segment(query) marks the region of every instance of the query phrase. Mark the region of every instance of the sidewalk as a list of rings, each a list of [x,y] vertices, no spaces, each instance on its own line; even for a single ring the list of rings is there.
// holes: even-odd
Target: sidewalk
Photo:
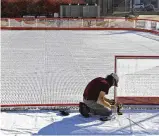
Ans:
[[[139,15],[138,19],[149,19],[158,20],[159,22],[159,15]]]

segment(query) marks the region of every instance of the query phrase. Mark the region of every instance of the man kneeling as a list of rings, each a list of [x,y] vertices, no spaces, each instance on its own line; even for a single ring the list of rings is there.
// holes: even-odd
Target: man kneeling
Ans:
[[[89,117],[89,113],[92,113],[96,115],[105,116],[110,116],[112,113],[112,109],[115,108],[115,105],[114,105],[112,100],[109,100],[106,96],[109,92],[110,87],[115,86],[117,87],[118,85],[119,78],[116,73],[111,73],[111,74],[106,77],[107,78],[99,77],[98,77],[94,79],[90,82],[89,82],[84,91],[83,96],[83,103],[80,103],[79,108],[80,113],[85,117]]]

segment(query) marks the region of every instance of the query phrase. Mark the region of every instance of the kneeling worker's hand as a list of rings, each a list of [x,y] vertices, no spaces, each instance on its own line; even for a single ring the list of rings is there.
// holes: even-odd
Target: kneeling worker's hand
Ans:
[[[116,107],[116,105],[111,105],[111,109],[115,109]]]

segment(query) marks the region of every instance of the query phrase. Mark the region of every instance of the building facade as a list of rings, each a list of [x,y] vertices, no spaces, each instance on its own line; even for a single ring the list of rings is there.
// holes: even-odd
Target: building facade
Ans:
[[[159,0],[134,0],[134,3],[137,4],[143,3],[145,5],[150,4],[154,5],[155,8],[159,8]]]
[[[86,3],[91,4],[95,4],[95,3],[99,5],[100,7],[100,15],[103,16],[110,14],[108,13],[113,13],[114,11],[125,12],[129,12],[133,6],[133,4],[144,4],[145,6],[149,4],[152,4],[153,5],[155,9],[159,9],[159,0],[85,0]]]
[[[91,4],[98,4],[96,5],[100,6],[100,14],[101,16],[105,16],[109,13],[112,13],[113,11],[113,7],[112,9],[113,5],[113,0],[85,0],[86,3]]]

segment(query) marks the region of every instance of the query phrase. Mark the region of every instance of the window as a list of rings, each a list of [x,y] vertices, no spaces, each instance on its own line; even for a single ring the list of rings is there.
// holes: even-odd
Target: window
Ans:
[[[158,5],[157,0],[151,0],[151,4],[153,4],[156,9],[157,7],[157,3]]]

